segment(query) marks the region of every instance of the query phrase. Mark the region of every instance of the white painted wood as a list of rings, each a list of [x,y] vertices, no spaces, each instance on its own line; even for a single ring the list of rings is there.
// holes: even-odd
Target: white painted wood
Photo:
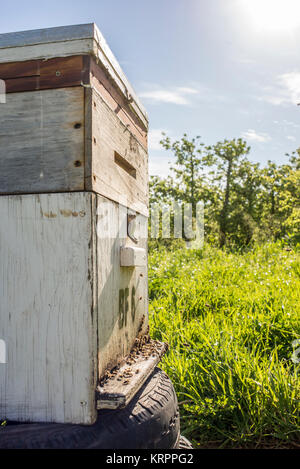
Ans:
[[[127,236],[127,209],[107,199],[89,192],[71,192],[73,193],[0,196],[0,337],[6,346],[6,364],[0,363],[0,418],[21,421],[64,422],[90,424],[96,420],[95,393],[98,379],[109,369],[122,362],[134,345],[136,337],[146,333],[148,321],[147,265],[129,268],[120,266],[120,251],[123,246],[134,246]],[[138,249],[146,250],[147,219],[139,214],[137,224],[141,228],[135,232],[138,239]]]
[[[5,105],[0,103],[0,193],[27,193],[84,190],[84,91],[82,87],[67,88],[7,94]],[[81,123],[81,128],[74,128],[75,123]]]
[[[96,385],[97,351],[96,342],[97,324],[93,299],[93,286],[91,282],[91,272],[93,264],[92,239],[92,195],[88,193],[54,194],[11,196],[0,196],[0,299],[0,338],[5,341],[7,350],[6,364],[0,364],[0,418],[22,421],[67,422],[91,424],[96,418],[94,390]]]
[[[131,240],[127,238],[127,210],[121,206],[100,196],[97,196],[97,279],[98,293],[97,298],[99,327],[98,332],[99,365],[98,372],[100,378],[106,370],[111,368],[124,359],[130,351],[138,334],[146,331],[148,322],[148,290],[147,265],[133,268],[120,267],[120,250],[122,246],[133,244]],[[140,232],[137,246],[146,250],[147,244],[147,218],[140,215],[140,221],[144,227]]]
[[[147,265],[144,254],[147,248],[148,182],[148,157],[145,149],[93,88],[72,88],[8,94],[6,104],[0,105],[0,193],[22,193],[22,195],[0,196],[0,340],[5,342],[6,363],[0,363],[0,418],[23,421],[66,422],[90,424],[96,420],[95,392],[97,381],[107,370],[122,362],[131,350],[137,336],[146,333],[148,321]],[[106,68],[115,85],[130,102],[133,109],[147,128],[147,116],[96,25],[92,24],[6,35],[0,35],[0,63],[83,54],[91,54]],[[126,206],[140,213],[138,225],[144,227],[140,232],[136,246],[127,234],[127,211]],[[121,250],[136,247],[131,266],[121,266]],[[34,195],[37,191],[48,194]],[[49,193],[75,191],[70,193]]]
[[[147,254],[145,250],[146,249],[136,247],[134,246],[123,246],[125,247],[121,247],[120,260],[120,265],[124,267],[146,266],[147,262]]]
[[[133,109],[144,123],[147,128],[148,124],[148,117],[145,109],[136,95],[133,89],[116,59],[98,28],[94,23],[88,24],[67,26],[12,33],[7,33],[0,35],[0,63],[38,59],[43,58],[47,59],[62,56],[89,54],[93,55],[105,68],[117,86],[126,98],[130,100]]]

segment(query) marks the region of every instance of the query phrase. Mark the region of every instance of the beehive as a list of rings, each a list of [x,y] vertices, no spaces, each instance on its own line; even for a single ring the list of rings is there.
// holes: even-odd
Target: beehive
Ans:
[[[148,210],[147,115],[95,24],[88,24],[0,35],[0,77],[6,86],[6,102],[0,103],[0,300],[0,338],[6,349],[6,363],[0,363],[0,418],[25,421],[64,422],[91,424],[96,418],[95,389],[103,373],[117,364],[128,354],[138,334],[142,334],[147,328],[147,289],[146,230]],[[138,229],[132,230],[134,219]]]

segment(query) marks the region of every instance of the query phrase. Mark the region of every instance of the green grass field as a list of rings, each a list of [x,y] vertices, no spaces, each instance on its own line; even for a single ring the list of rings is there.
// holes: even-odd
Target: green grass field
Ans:
[[[174,383],[180,404],[182,433],[191,439],[196,447],[300,447],[300,366],[297,362],[299,345],[292,345],[295,340],[300,338],[300,249],[287,250],[280,244],[267,244],[246,253],[230,253],[208,246],[197,252],[184,249],[151,249],[149,263],[150,324],[153,338],[169,342],[169,351],[163,360],[162,366]]]

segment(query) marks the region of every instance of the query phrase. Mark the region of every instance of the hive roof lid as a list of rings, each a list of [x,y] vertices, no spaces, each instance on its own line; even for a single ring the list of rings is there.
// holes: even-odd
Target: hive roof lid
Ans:
[[[0,34],[0,63],[33,60],[43,58],[47,59],[55,57],[64,56],[87,54],[93,55],[106,69],[115,83],[128,100],[134,103],[140,114],[148,121],[147,113],[143,106],[140,102],[124,73],[102,34],[95,23],[90,23],[86,24],[74,25]],[[52,46],[56,43],[55,47]]]
[[[89,23],[87,24],[73,25],[40,29],[0,34],[0,49],[10,47],[18,47],[31,45],[65,41],[80,39],[94,38],[94,32],[97,27],[94,23]]]

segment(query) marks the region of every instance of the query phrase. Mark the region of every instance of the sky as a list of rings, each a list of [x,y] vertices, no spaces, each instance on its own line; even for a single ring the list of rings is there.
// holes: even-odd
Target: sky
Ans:
[[[173,139],[178,139],[186,132],[190,138],[199,134],[205,144],[213,144],[220,140],[243,137],[251,147],[249,159],[262,165],[271,160],[281,164],[287,161],[286,155],[299,147],[300,109],[297,105],[300,100],[300,0],[88,0],[84,1],[72,0],[44,2],[32,0],[1,3],[0,33],[48,27],[95,22],[102,32],[128,78],[147,110],[150,124],[149,139],[149,152],[150,174],[167,176],[173,156],[159,145],[162,130]]]

